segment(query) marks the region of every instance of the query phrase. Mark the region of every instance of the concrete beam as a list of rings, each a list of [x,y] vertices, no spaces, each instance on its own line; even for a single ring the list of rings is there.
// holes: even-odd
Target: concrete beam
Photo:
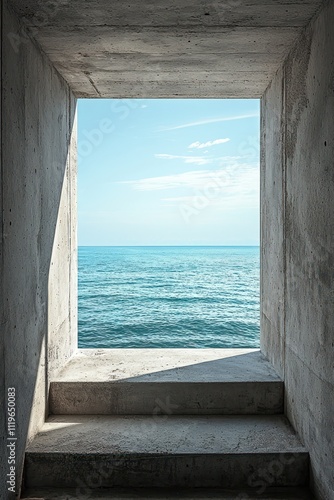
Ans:
[[[141,3],[135,1],[112,3],[106,0],[87,2],[80,0],[52,2],[52,6],[40,0],[11,0],[11,4],[20,17],[23,24],[36,40],[78,97],[193,97],[210,97],[214,98],[233,97],[261,97],[301,30],[313,16],[321,4],[321,0],[283,0],[235,0],[224,2],[213,0],[196,0],[190,4],[185,1],[148,1]]]
[[[230,27],[251,26],[260,27],[289,26],[298,27],[305,26],[322,2],[318,0],[236,0],[228,1],[194,0],[190,5],[188,1],[170,0],[147,0],[139,3],[135,0],[130,0],[126,2],[111,2],[107,0],[96,0],[89,2],[82,0],[53,0],[51,7],[42,0],[11,0],[12,5],[20,16],[24,18],[29,26],[40,27],[42,17],[45,26],[84,26],[88,28],[95,26],[158,26],[162,27],[189,26],[204,26],[208,29],[212,26]]]

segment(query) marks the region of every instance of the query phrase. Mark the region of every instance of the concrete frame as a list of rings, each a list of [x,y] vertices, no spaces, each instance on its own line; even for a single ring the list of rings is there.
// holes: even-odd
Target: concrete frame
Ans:
[[[334,228],[333,224],[334,90],[334,4],[327,0],[292,45],[274,74],[270,73],[270,83],[262,97],[261,216],[262,220],[261,327],[261,348],[285,382],[285,411],[310,452],[312,486],[318,499],[334,500],[334,455],[333,432],[334,425],[333,302]],[[1,0],[1,180],[2,228],[1,269],[2,331],[0,351],[1,401],[4,406],[8,386],[17,388],[17,481],[20,482],[25,447],[40,428],[47,414],[49,378],[76,352],[75,278],[76,274],[75,197],[75,97],[71,89],[76,82],[67,83],[33,38],[24,36],[17,15]],[[1,497],[7,499],[6,478],[6,452],[0,454],[2,475],[0,489]],[[1,412],[0,421],[4,445],[6,433],[6,417]],[[212,86],[214,93],[221,95],[222,87]]]
[[[9,386],[16,388],[16,452],[17,492],[19,493],[26,444],[38,432],[48,413],[48,390],[50,377],[70,359],[77,347],[76,294],[77,251],[76,236],[76,100],[66,83],[31,38],[14,38],[21,35],[19,20],[2,1],[2,54],[7,55],[1,59],[2,74],[1,101],[2,105],[1,152],[2,202],[1,281],[1,362],[2,378],[1,402],[4,409]],[[2,449],[0,498],[15,498],[7,491],[7,454],[6,450],[7,430],[7,415],[3,410],[0,417]],[[19,48],[13,43],[13,39],[21,43]]]

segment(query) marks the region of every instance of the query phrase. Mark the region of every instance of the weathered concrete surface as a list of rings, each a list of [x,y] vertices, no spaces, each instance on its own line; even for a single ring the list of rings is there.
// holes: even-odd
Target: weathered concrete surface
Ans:
[[[43,422],[47,411],[48,370],[53,371],[69,358],[75,347],[75,335],[70,336],[69,303],[71,293],[68,285],[72,269],[75,268],[75,251],[68,249],[70,220],[67,212],[75,199],[68,179],[75,168],[74,158],[69,155],[74,127],[75,101],[67,85],[32,41],[26,38],[20,46],[15,48],[11,43],[20,32],[19,24],[3,3],[3,27],[1,67],[2,71],[2,117],[1,140],[2,174],[1,205],[2,215],[1,292],[1,323],[0,352],[4,353],[2,388],[6,399],[8,387],[16,388],[16,491],[19,491],[21,472],[26,441],[36,433]],[[6,480],[1,480],[0,497],[6,500],[13,497],[8,491]],[[1,457],[5,464],[1,469],[2,474],[8,474],[7,447],[1,447]],[[63,228],[55,236],[55,230],[57,223]],[[53,334],[57,338],[51,339],[51,324]],[[59,259],[63,268],[60,275]],[[5,406],[1,407],[6,419]],[[50,266],[57,270],[50,272]]]
[[[87,484],[88,477],[95,473],[100,487],[120,486],[125,487],[211,487],[231,488],[253,486],[255,481],[261,478],[261,469],[270,467],[276,471],[271,478],[271,487],[306,485],[308,478],[308,454],[283,416],[262,416],[224,417],[204,416],[179,417],[167,414],[159,416],[109,417],[103,416],[65,416],[51,417],[27,450],[26,457],[25,474],[27,487],[75,487],[79,484]]]
[[[135,379],[142,382],[157,382],[161,381],[170,382],[242,382],[253,380],[258,382],[273,381],[282,381],[271,365],[265,358],[258,349],[157,349],[79,349],[74,356],[51,381],[96,382],[131,380]]]
[[[255,500],[259,499],[266,500],[313,500],[313,497],[309,491],[303,488],[286,488],[270,489],[270,493],[266,492],[259,494],[255,493],[260,489],[258,485],[252,489],[245,489],[232,491],[217,489],[204,489],[200,488],[192,489],[163,489],[165,488],[149,489],[141,488],[129,490],[114,488],[116,489],[97,490],[93,485],[79,491],[83,494],[89,495],[89,499],[104,500],[108,500],[112,499],[117,500],[134,500],[140,498],[156,500],[163,500],[184,498],[190,500],[200,499],[205,500],[214,498],[224,500]],[[34,490],[25,492],[23,497],[24,499],[53,500],[78,500],[78,489],[44,489],[42,490]]]
[[[232,0],[228,1],[196,0],[190,3],[175,0],[112,2],[108,0],[96,0],[89,2],[78,0],[57,0],[50,2],[39,0],[11,0],[12,5],[55,66],[68,82],[78,97],[261,97],[267,86],[302,28],[306,26],[321,4],[321,0]]]
[[[265,114],[263,134],[269,158],[263,166],[265,178],[271,182],[265,185],[262,208],[263,228],[273,227],[271,231],[264,231],[263,247],[266,258],[262,260],[262,295],[267,298],[262,311],[262,345],[265,353],[285,380],[287,413],[310,453],[313,484],[319,499],[334,500],[334,439],[334,318],[333,314],[334,284],[334,179],[333,174],[334,136],[334,4],[329,1],[325,9],[306,31],[290,54],[284,66],[265,95],[264,106]],[[283,316],[282,322],[277,319],[278,308]],[[273,180],[277,181],[277,187],[273,187]],[[272,207],[267,210],[269,199]],[[274,272],[270,269],[274,261]],[[272,282],[266,276],[272,275]]]
[[[51,382],[50,389],[50,413],[55,414],[147,414],[160,413],[166,405],[173,404],[173,414],[274,414],[283,412],[283,383],[259,350],[243,349],[107,349],[103,350],[80,350]]]
[[[266,206],[264,239],[262,297],[267,297],[262,318],[263,348],[285,380],[287,391],[286,404],[287,412],[311,453],[311,470],[318,497],[328,500],[334,499],[333,456],[333,298],[333,140],[333,2],[326,2],[326,9],[308,29],[289,57],[264,97],[264,143],[267,150],[264,184]],[[17,460],[18,482],[26,438],[36,432],[44,418],[48,366],[55,371],[71,353],[72,340],[64,340],[65,331],[75,324],[75,314],[70,318],[69,307],[76,302],[71,298],[74,288],[67,285],[75,257],[74,242],[69,254],[61,251],[62,245],[67,248],[70,240],[65,226],[70,227],[75,217],[66,209],[73,191],[71,176],[66,174],[74,165],[68,154],[75,104],[68,87],[4,7],[2,60],[2,210],[2,343],[0,351],[4,356],[4,387],[15,385],[17,392]],[[32,33],[78,95],[89,96],[201,97],[256,96],[261,94],[302,28],[317,10],[321,1],[249,1],[224,4],[223,14],[215,4],[203,3],[182,4],[159,2],[141,4],[101,2],[43,2],[15,0],[9,3],[24,15]],[[1,481],[0,494],[7,499],[5,481]],[[59,222],[63,221],[55,236],[59,206]],[[53,258],[54,268],[49,277],[49,267]],[[2,447],[2,463],[7,458]],[[31,428],[28,423],[32,407]]]
[[[284,145],[284,138],[282,81],[276,77],[269,87],[261,102],[261,186],[260,190],[261,200],[261,293],[260,301],[261,307],[261,345],[264,352],[284,379],[283,333],[284,329],[284,240],[284,201],[285,193],[284,186],[285,174],[284,155],[283,151]]]
[[[0,456],[0,497],[4,497],[6,480],[5,475],[6,466],[5,465],[7,458],[3,450],[5,450],[5,444],[6,428],[7,424],[5,412],[6,405],[5,403],[6,399],[5,394],[5,375],[4,358],[5,354],[4,349],[4,342],[0,341],[0,406],[3,410],[0,415],[0,445],[1,449]],[[3,21],[3,0],[0,0],[0,53],[1,61],[3,56],[2,43],[3,35],[2,37]],[[0,140],[2,145],[2,104],[3,82],[1,77],[0,86]],[[2,207],[2,172],[3,168],[2,161],[2,155],[0,151],[0,207]],[[2,218],[1,220],[0,231],[1,235],[0,244],[0,256],[1,262],[3,262],[2,251]],[[2,321],[2,312],[4,305],[2,297],[0,293],[0,324]],[[0,265],[0,283],[3,283],[3,269]]]

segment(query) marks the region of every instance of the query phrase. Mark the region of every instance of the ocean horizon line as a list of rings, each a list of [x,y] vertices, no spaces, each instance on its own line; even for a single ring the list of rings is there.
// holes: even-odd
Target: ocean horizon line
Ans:
[[[260,248],[260,245],[78,245],[78,248],[196,248],[194,247],[203,248]]]

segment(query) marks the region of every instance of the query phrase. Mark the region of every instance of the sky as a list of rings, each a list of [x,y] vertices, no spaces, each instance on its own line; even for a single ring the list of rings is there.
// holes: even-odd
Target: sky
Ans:
[[[175,245],[259,245],[259,152],[260,100],[174,99],[81,99],[78,103],[78,238],[80,246]]]

